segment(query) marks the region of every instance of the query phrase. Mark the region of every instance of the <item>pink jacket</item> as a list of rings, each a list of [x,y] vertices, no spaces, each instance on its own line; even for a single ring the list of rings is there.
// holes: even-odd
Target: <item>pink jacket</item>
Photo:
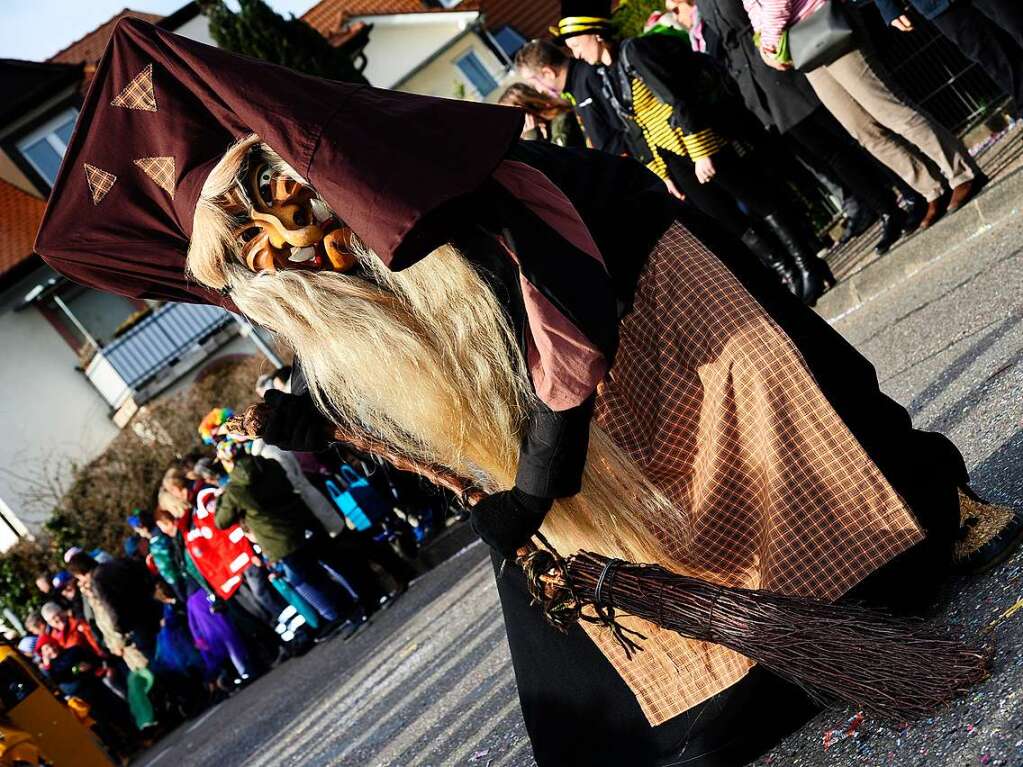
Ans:
[[[754,30],[761,33],[760,48],[770,52],[775,51],[783,32],[794,24],[810,15],[824,5],[825,0],[742,0]]]

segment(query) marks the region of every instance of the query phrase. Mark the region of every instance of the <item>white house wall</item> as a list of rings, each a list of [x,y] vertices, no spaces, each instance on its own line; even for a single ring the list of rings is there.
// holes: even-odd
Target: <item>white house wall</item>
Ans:
[[[119,431],[109,418],[109,409],[99,394],[76,368],[77,360],[73,351],[36,308],[14,313],[13,308],[35,284],[49,275],[49,271],[34,275],[0,294],[0,435],[0,497],[31,530],[36,531],[45,517],[39,517],[39,510],[26,508],[25,503],[30,478],[37,476],[41,467],[61,470],[61,479],[68,480],[71,461],[84,462],[98,455]]]
[[[213,46],[217,45],[210,34],[208,20],[206,16],[200,13],[192,19],[186,22],[179,27],[174,28],[174,32],[183,36],[201,43]]]
[[[514,79],[506,70],[502,63],[475,32],[467,30],[434,55],[432,59],[397,85],[395,89],[407,92],[453,99],[456,95],[456,88],[461,85],[466,99],[495,102],[506,86]],[[457,67],[456,61],[472,50],[497,83],[498,87],[484,98],[476,92],[471,82]]]
[[[365,51],[367,66],[363,73],[372,85],[379,87],[392,88],[437,51],[463,32],[468,22],[467,14],[432,13],[428,14],[406,14],[381,17],[364,17],[360,19],[373,26]]]

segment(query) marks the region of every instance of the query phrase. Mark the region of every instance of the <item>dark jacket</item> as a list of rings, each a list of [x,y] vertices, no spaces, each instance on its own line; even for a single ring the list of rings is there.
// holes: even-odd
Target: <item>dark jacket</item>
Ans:
[[[513,243],[522,268],[543,293],[612,360],[617,347],[617,319],[630,311],[635,286],[649,252],[678,212],[680,206],[666,191],[660,179],[635,160],[592,151],[563,149],[541,142],[520,142],[507,157],[538,169],[567,195],[589,228],[607,266],[595,269],[592,258],[577,255],[573,246],[523,206],[498,191],[492,194],[483,189],[477,196],[475,213],[466,217],[479,222],[483,237],[472,242],[456,240],[460,251],[472,260],[505,306],[525,354],[523,310],[516,269],[508,269],[508,258],[491,247],[496,233]],[[589,400],[572,409],[556,412],[540,407],[526,429],[520,451],[516,486],[532,495],[561,498],[578,492],[584,467],[593,402]],[[588,286],[582,294],[571,286],[580,282]],[[557,261],[546,257],[551,252],[560,253]]]
[[[622,108],[633,114],[632,79],[641,79],[657,99],[672,106],[671,125],[686,134],[694,134],[709,128],[721,127],[718,118],[722,109],[731,105],[728,90],[720,69],[710,57],[692,50],[687,40],[673,35],[655,34],[623,40],[620,46],[612,70],[616,92]]]
[[[315,530],[318,526],[309,510],[295,491],[283,469],[277,462],[246,454],[238,459],[230,475],[230,480],[218,500],[215,521],[218,528],[225,529],[235,524],[240,524],[251,532],[266,556],[271,560],[278,560],[291,554],[304,544],[307,530]]]
[[[784,133],[807,117],[821,105],[804,74],[794,70],[780,71],[770,68],[763,62],[753,41],[753,30],[741,0],[697,0],[697,5],[706,27],[711,30],[715,44],[708,47],[708,52],[724,66],[735,83],[747,109],[752,112],[765,127]]]
[[[97,595],[107,606],[116,629],[123,634],[139,633],[145,635],[154,635],[158,630],[162,611],[160,604],[154,599],[155,580],[146,565],[138,560],[119,558],[98,566],[93,574],[92,583]]]
[[[623,134],[624,127],[618,117],[610,108],[602,93],[603,81],[598,69],[580,60],[572,60],[568,66],[565,95],[572,104],[582,124],[586,137],[593,148],[613,154],[623,154],[626,150]]]
[[[904,13],[907,4],[911,6],[925,18],[931,20],[943,13],[949,8],[952,0],[875,0],[876,5],[880,12],[886,24],[890,24],[895,18]]]

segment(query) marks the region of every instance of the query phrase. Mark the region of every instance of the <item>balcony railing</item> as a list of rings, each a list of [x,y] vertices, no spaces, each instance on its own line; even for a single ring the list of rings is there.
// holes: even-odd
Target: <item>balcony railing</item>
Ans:
[[[194,358],[204,356],[202,345],[235,323],[233,316],[223,309],[206,305],[169,303],[160,307],[112,342],[99,349],[87,365],[85,371],[86,375],[113,408],[118,408],[131,396],[158,382],[161,377],[173,368]]]

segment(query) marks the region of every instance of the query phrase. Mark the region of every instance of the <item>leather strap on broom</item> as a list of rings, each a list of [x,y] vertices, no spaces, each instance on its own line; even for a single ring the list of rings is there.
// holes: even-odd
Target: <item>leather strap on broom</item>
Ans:
[[[676,573],[658,565],[633,563],[583,551],[563,559],[539,533],[540,546],[519,557],[532,596],[550,623],[563,630],[580,621],[597,623],[610,629],[629,657],[642,649],[643,635],[624,627],[615,616],[619,610],[690,639],[722,645],[747,657],[801,687],[821,703],[842,701],[881,719],[898,722],[924,718],[987,677],[992,652],[989,646],[958,641],[944,625],[891,616],[881,611],[849,603],[832,603],[756,590],[726,587]],[[334,437],[453,491],[466,502],[475,502],[486,495],[472,482],[438,466],[415,461],[396,453],[370,436],[349,433],[339,428]],[[235,419],[236,429],[257,437],[266,418],[260,403]]]

